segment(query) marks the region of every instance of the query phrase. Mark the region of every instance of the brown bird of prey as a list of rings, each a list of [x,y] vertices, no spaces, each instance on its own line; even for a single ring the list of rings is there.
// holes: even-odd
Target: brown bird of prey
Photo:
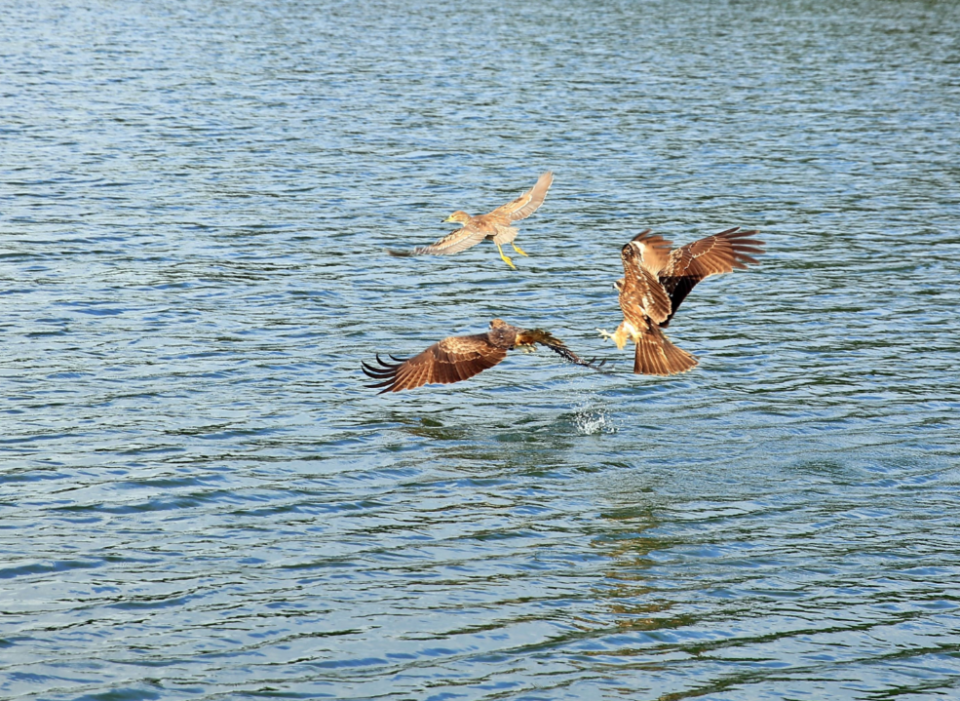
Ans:
[[[530,349],[537,343],[544,345],[568,360],[577,364],[593,367],[590,362],[584,361],[566,347],[564,343],[547,332],[539,329],[527,330],[513,326],[500,319],[490,321],[490,330],[486,333],[445,338],[412,358],[402,359],[391,356],[393,363],[384,361],[377,355],[378,367],[362,362],[362,369],[366,375],[380,381],[366,386],[374,388],[383,388],[380,393],[393,392],[419,387],[426,384],[447,384],[467,379],[501,362],[510,350],[521,346]]]
[[[524,256],[528,255],[514,243],[519,230],[512,223],[530,216],[540,207],[553,180],[552,172],[544,172],[535,185],[516,199],[484,215],[472,216],[460,210],[454,212],[443,222],[460,224],[463,226],[432,244],[415,248],[410,252],[387,250],[393,256],[428,255],[451,255],[467,249],[486,239],[492,240],[497,247],[501,257],[511,268],[516,268],[512,261],[502,250],[502,245],[510,243],[516,252]]]
[[[636,343],[634,370],[636,374],[671,375],[687,371],[699,364],[695,357],[674,345],[663,333],[682,302],[698,282],[709,276],[747,268],[748,264],[756,264],[757,260],[751,256],[763,253],[763,241],[751,238],[757,231],[740,231],[737,227],[715,234],[670,251],[671,242],[647,230],[639,234],[621,249],[624,276],[614,284],[619,291],[619,303],[625,318],[613,334],[599,329],[601,336],[611,338],[621,350],[629,338]]]

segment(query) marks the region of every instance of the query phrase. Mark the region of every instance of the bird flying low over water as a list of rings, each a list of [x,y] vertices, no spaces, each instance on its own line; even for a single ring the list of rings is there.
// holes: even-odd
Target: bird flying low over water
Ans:
[[[694,356],[674,345],[662,332],[668,325],[682,302],[698,282],[709,276],[746,268],[758,262],[752,255],[763,254],[764,241],[751,238],[757,231],[741,231],[737,227],[709,236],[671,251],[672,242],[646,230],[622,247],[621,255],[625,276],[614,284],[619,291],[619,303],[625,318],[613,334],[599,329],[601,336],[611,338],[621,350],[629,339],[636,343],[634,370],[636,374],[670,375],[688,371],[699,363]]]
[[[553,180],[552,172],[544,172],[535,185],[516,199],[484,215],[472,216],[463,211],[455,211],[443,222],[460,224],[463,226],[432,244],[415,248],[410,252],[387,250],[390,254],[395,256],[430,255],[451,255],[467,249],[486,239],[492,240],[497,247],[501,257],[511,268],[516,268],[512,261],[502,250],[502,245],[510,243],[518,254],[528,255],[513,242],[519,233],[511,224],[532,215],[543,202]]]
[[[380,393],[393,392],[419,387],[425,384],[447,384],[467,379],[501,362],[510,350],[519,347],[530,347],[538,343],[547,347],[573,363],[593,367],[591,362],[584,361],[566,347],[564,343],[547,332],[539,329],[527,330],[513,326],[500,319],[490,321],[490,330],[486,333],[445,338],[419,354],[408,359],[401,359],[390,356],[394,362],[386,362],[377,355],[378,367],[362,362],[362,369],[366,375],[380,381],[367,386],[373,388],[383,388]]]

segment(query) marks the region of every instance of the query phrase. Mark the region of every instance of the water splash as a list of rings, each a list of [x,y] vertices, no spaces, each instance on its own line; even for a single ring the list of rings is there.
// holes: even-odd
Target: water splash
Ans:
[[[605,409],[591,408],[584,404],[574,408],[574,422],[578,432],[582,435],[611,434],[615,433],[619,430],[620,422],[611,417]]]

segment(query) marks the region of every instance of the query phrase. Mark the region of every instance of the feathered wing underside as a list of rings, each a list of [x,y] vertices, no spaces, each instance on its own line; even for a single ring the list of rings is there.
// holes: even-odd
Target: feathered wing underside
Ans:
[[[552,172],[547,172],[542,174],[535,185],[516,199],[494,210],[489,214],[504,216],[511,221],[515,221],[526,218],[532,214],[541,206],[552,183],[553,179]]]
[[[636,256],[623,255],[624,275],[623,282],[620,286],[619,303],[625,317],[636,326],[642,323],[647,316],[658,324],[668,318],[671,312],[671,302],[665,289],[656,277],[640,264]]]
[[[499,225],[494,226],[496,233],[493,237],[494,243],[504,245],[513,242],[519,233],[518,229],[514,227],[510,227]]]
[[[672,243],[658,234],[653,234],[648,228],[632,239],[631,243],[639,249],[642,255],[641,266],[656,276],[669,262]]]
[[[667,244],[661,237],[649,236],[647,231],[622,248],[621,255],[625,277],[616,284],[620,292],[619,301],[624,320],[613,335],[614,340],[621,349],[629,337],[636,344],[634,372],[639,374],[670,375],[686,371],[697,365],[696,359],[670,342],[661,331],[658,324],[668,319],[671,313],[671,302],[667,292],[654,273],[646,268],[643,261],[646,251],[663,249]]]
[[[452,232],[430,245],[418,247],[412,250],[412,255],[448,255],[460,252],[480,243],[488,234],[470,223]]]
[[[406,360],[393,358],[393,363],[384,361],[377,356],[379,367],[363,363],[363,372],[370,377],[382,381],[367,386],[384,389],[379,393],[394,392],[419,387],[426,384],[447,384],[467,379],[501,362],[507,356],[507,349],[491,345],[487,333],[461,337],[449,337],[433,345],[418,355]]]
[[[698,282],[711,275],[731,272],[735,269],[743,269],[758,262],[753,256],[764,253],[764,241],[751,238],[757,231],[740,231],[738,226],[715,235],[709,236],[686,245],[673,251],[666,266],[660,271],[659,278],[671,299],[671,314],[660,326],[666,327],[682,302]]]
[[[643,326],[638,328],[639,332],[635,338],[636,342],[634,373],[641,374],[666,376],[685,372],[691,370],[699,363],[694,356],[673,344],[655,323],[647,323]]]

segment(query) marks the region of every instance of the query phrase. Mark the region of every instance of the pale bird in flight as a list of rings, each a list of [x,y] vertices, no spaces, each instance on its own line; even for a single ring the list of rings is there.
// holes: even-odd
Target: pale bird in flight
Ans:
[[[433,244],[416,248],[409,252],[388,250],[391,255],[400,256],[423,255],[451,255],[467,249],[486,239],[492,240],[497,247],[501,258],[512,268],[517,269],[510,258],[503,253],[502,245],[510,243],[518,254],[528,256],[514,241],[519,232],[512,224],[533,214],[542,204],[553,181],[552,172],[544,172],[535,185],[516,199],[484,215],[472,216],[460,210],[454,212],[443,222],[461,224],[460,228],[445,236]]]

